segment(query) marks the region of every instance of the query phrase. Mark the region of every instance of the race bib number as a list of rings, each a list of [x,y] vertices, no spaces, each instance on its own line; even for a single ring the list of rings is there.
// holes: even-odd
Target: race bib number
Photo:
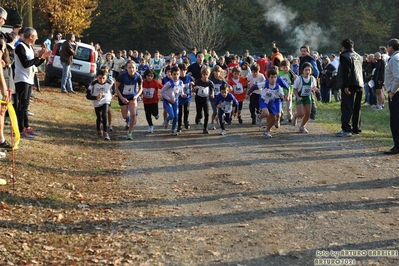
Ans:
[[[261,92],[262,98],[263,98],[265,103],[269,103],[274,97],[274,91],[269,89],[266,89],[262,90],[262,94]]]
[[[197,94],[198,94],[198,96],[204,97],[208,97],[209,95],[209,87],[205,87],[199,86]]]
[[[234,88],[234,93],[237,94],[242,94],[244,92],[243,87],[241,83],[239,83],[235,85]]]
[[[226,102],[222,102],[220,103],[220,107],[225,113],[229,113],[232,112],[232,106],[231,102],[225,101]]]
[[[311,94],[311,90],[312,92],[311,88],[307,87],[304,87],[301,91],[301,96],[310,96]]]
[[[143,92],[144,98],[151,99],[153,98],[155,90],[154,88],[147,88],[143,89]]]
[[[131,95],[135,94],[135,89],[136,85],[124,85],[123,90],[123,95]]]
[[[154,70],[160,70],[161,68],[160,64],[158,63],[159,64],[154,64]]]

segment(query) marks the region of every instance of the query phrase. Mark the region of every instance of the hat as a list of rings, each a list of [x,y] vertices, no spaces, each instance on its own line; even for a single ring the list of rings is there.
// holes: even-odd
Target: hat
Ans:
[[[0,17],[4,19],[5,20],[7,20],[7,12],[4,8],[0,7]]]

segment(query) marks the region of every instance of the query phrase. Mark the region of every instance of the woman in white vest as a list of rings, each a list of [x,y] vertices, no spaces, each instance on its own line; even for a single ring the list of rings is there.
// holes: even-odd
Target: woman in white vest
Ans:
[[[51,51],[46,48],[42,49],[38,53],[37,57],[32,46],[38,38],[36,30],[32,28],[28,27],[23,30],[23,40],[18,45],[15,50],[15,77],[14,79],[17,96],[16,110],[19,129],[21,133],[21,137],[32,138],[38,134],[29,126],[28,115],[28,109],[31,87],[34,83],[34,66],[39,66],[51,55]]]

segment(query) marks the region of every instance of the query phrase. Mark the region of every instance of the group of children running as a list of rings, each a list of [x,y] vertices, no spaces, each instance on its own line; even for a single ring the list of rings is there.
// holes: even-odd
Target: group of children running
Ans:
[[[243,123],[241,114],[244,100],[249,99],[249,107],[252,120],[252,124],[262,125],[262,119],[266,118],[266,129],[264,133],[264,138],[272,138],[271,131],[272,127],[279,128],[282,117],[283,102],[286,106],[286,115],[288,122],[296,126],[298,119],[302,118],[299,131],[307,134],[306,124],[309,119],[312,99],[312,90],[318,91],[316,80],[312,75],[312,65],[308,63],[303,64],[300,76],[296,76],[290,69],[290,64],[288,60],[282,60],[280,67],[272,67],[265,72],[267,78],[261,73],[257,64],[251,65],[249,75],[238,66],[224,68],[218,64],[211,69],[205,65],[201,66],[200,77],[196,81],[188,71],[188,64],[182,63],[172,67],[166,66],[165,75],[160,82],[154,69],[150,68],[139,74],[135,61],[130,60],[126,63],[125,70],[114,80],[107,67],[99,68],[95,79],[88,88],[86,98],[92,101],[97,118],[96,123],[98,136],[106,140],[110,140],[108,131],[113,131],[110,121],[110,110],[109,106],[115,93],[117,95],[122,116],[126,121],[127,139],[133,139],[133,132],[137,117],[137,107],[138,99],[142,99],[149,133],[155,132],[152,117],[160,118],[158,104],[161,97],[163,105],[163,121],[162,125],[166,130],[171,123],[172,136],[177,136],[184,129],[190,129],[188,120],[192,95],[195,99],[196,109],[195,124],[203,124],[202,133],[209,134],[209,130],[216,130],[215,123],[220,125],[220,135],[226,135],[225,124],[232,124],[232,118],[237,117],[239,125]],[[292,114],[292,101],[294,97],[296,105],[296,113]],[[212,109],[209,126],[209,102]]]

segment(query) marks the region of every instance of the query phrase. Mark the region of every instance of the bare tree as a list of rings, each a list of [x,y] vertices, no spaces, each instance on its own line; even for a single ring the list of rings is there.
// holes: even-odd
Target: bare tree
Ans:
[[[226,38],[224,17],[220,7],[217,5],[215,0],[175,0],[174,22],[169,27],[169,37],[173,46],[179,49],[185,49],[195,47],[199,49],[219,49],[224,45]]]

